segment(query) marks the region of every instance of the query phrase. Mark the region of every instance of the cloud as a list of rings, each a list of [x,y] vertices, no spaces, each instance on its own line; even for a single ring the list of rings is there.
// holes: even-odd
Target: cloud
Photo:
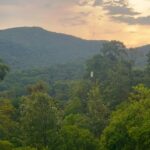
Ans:
[[[94,0],[94,2],[93,6],[98,6],[102,5],[104,1],[102,0]]]
[[[0,5],[11,5],[19,3],[19,0],[4,0],[0,0]],[[20,0],[21,1],[23,0]]]
[[[92,14],[96,19],[94,20],[99,20],[98,15],[99,13],[104,15],[106,17],[103,17],[100,21],[96,23],[102,23],[104,19],[105,21],[109,18],[112,20],[109,20],[115,23],[116,22],[120,22],[125,23],[131,25],[139,24],[140,25],[150,25],[149,20],[149,16],[146,16],[142,17],[142,14],[135,10],[129,5],[128,0],[41,0],[0,0],[0,18],[9,22],[11,22],[11,20],[33,19],[34,24],[35,20],[40,22],[42,19],[42,23],[44,20],[46,21],[52,18],[54,23],[54,21],[55,21],[60,24],[71,25],[72,26],[84,25],[88,23],[92,17],[90,19],[89,15]]]
[[[111,15],[129,15],[131,16],[138,15],[141,13],[134,11],[134,9],[130,7],[127,1],[128,0],[113,0],[111,1],[107,1],[107,4],[106,2],[104,6],[103,6],[106,11],[107,9],[108,14]]]
[[[129,16],[139,15],[140,13],[135,11],[131,8],[127,6],[113,6],[109,5],[105,7],[105,8],[108,12],[110,15],[131,15]]]
[[[115,21],[125,23],[131,25],[139,24],[140,25],[150,25],[150,16],[140,16],[143,15],[139,12],[134,10],[129,4],[127,0],[109,0],[106,2],[105,0],[105,2],[102,7],[103,7],[103,8],[106,12],[106,13],[109,17],[110,18],[114,20]]]
[[[79,12],[79,13],[72,15],[66,17],[61,20],[62,23],[63,21],[63,25],[67,26],[66,25],[76,26],[81,25],[79,26],[87,24],[87,22],[85,18],[89,16],[90,14],[90,12]]]
[[[112,16],[112,19],[117,20],[115,21],[126,23],[130,25],[136,25],[134,24],[145,25],[150,25],[150,16],[138,17],[137,18],[130,16]]]
[[[83,6],[87,5],[89,1],[87,0],[78,0],[77,4],[81,6]]]

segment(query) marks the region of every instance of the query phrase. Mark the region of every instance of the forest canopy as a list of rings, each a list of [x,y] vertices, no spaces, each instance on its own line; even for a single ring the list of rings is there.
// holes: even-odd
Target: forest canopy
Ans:
[[[84,64],[74,64],[58,65],[48,68],[39,68],[39,70],[31,70],[12,73],[11,71],[9,74],[9,67],[0,60],[0,77],[1,81],[0,90],[0,150],[149,150],[150,148],[150,51],[147,57],[147,65],[143,68],[138,68],[133,65],[133,61],[129,57],[126,46],[122,43],[117,41],[104,42],[104,43],[100,53],[91,58]]]

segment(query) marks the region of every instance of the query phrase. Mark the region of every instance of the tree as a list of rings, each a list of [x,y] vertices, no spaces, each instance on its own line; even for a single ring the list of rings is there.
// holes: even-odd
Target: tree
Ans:
[[[147,58],[147,63],[146,74],[145,72],[146,76],[146,85],[150,87],[150,51],[147,56],[148,60]]]
[[[89,75],[92,70],[94,73],[94,77],[92,78],[92,82],[98,82],[101,86],[101,92],[103,99],[106,103],[108,105],[112,108],[115,108],[116,105],[120,104],[123,100],[127,98],[128,94],[131,89],[132,85],[131,83],[132,77],[132,68],[131,64],[128,60],[128,56],[127,53],[126,48],[123,44],[123,43],[115,41],[110,41],[112,42],[105,42],[103,46],[100,54],[95,56],[87,62],[87,72],[86,76],[89,80]]]
[[[5,140],[1,141],[0,139],[0,150],[12,150],[13,146],[13,144],[8,141],[3,141]]]
[[[38,150],[36,148],[26,147],[22,147],[18,148],[14,148],[13,150]]]
[[[141,69],[134,69],[132,72],[132,81],[131,81],[133,86],[135,86],[139,84],[147,82],[144,80],[146,80],[145,75],[145,70]]]
[[[149,124],[150,120],[149,115],[150,117],[150,89],[146,88],[142,85],[135,87],[135,92],[131,94],[131,95],[129,99],[130,102],[122,104],[117,110],[112,113],[112,116],[109,124],[104,131],[101,137],[101,149],[104,150],[122,150],[120,149],[127,150],[134,150],[132,149],[139,150],[149,150],[150,146],[150,128]]]
[[[99,85],[97,84],[95,84],[89,92],[88,95],[88,115],[90,119],[90,127],[92,132],[97,136],[99,136],[100,135],[102,131],[105,127],[107,123],[108,117],[108,109],[105,105],[102,100],[102,97],[100,92]]]
[[[31,85],[27,87],[27,90],[29,94],[40,92],[42,92],[47,93],[48,91],[48,86],[44,81],[40,81],[35,84]]]
[[[85,113],[87,113],[87,107],[88,93],[91,88],[91,86],[92,86],[90,81],[86,80],[81,80],[80,82],[76,82],[78,83],[74,86],[73,87],[73,91],[71,97],[71,99],[75,99],[73,100],[77,99],[78,100],[78,105],[80,108],[80,112]],[[77,102],[74,101],[75,104],[77,104]]]
[[[7,65],[3,63],[3,62],[0,58],[0,80],[3,80],[7,73],[8,73],[9,69]]]
[[[0,139],[7,140],[12,140],[12,134],[14,131],[16,124],[15,120],[14,122],[15,109],[11,103],[10,100],[4,99],[0,99]]]
[[[102,57],[103,55],[106,59],[106,56],[110,61],[114,62],[112,61],[124,60],[124,57],[126,57],[127,53],[125,45],[121,42],[117,41],[111,41],[109,42],[105,42],[103,45],[103,47],[101,51]]]
[[[65,114],[65,116],[69,115],[70,114],[77,114],[82,113],[82,106],[81,102],[79,98],[74,98],[74,100],[69,100],[64,110]]]
[[[63,121],[63,126],[68,126],[75,125],[80,128],[89,129],[90,127],[90,118],[83,114],[76,113],[78,114],[71,114],[65,117]]]
[[[63,141],[61,146],[61,150],[97,150],[98,148],[98,144],[96,139],[94,139],[93,135],[86,129],[79,128],[76,126],[65,126],[61,129],[60,133],[62,137],[62,141]]]
[[[59,99],[59,103],[57,103],[61,106],[59,107],[64,107],[65,106],[67,101],[69,100],[70,90],[70,86],[68,81],[56,81],[53,85],[51,90],[50,93],[53,98],[54,96],[54,98],[57,102]]]
[[[45,93],[37,92],[23,98],[21,106],[21,124],[22,130],[24,134],[24,139],[27,145],[29,145],[35,147],[40,150],[45,147],[47,147],[50,140],[51,135],[57,128],[57,117],[58,119],[57,113],[57,109],[51,97],[49,96]]]
[[[147,56],[148,60],[147,58],[147,69],[150,75],[150,51]]]

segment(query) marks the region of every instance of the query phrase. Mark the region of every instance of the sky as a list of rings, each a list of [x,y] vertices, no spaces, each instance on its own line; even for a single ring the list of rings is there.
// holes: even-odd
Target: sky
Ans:
[[[0,29],[13,28],[11,27],[34,26],[38,26],[50,31],[59,32],[76,36],[86,39],[101,40],[118,40],[123,42],[129,47],[134,47],[143,45],[150,44],[150,0],[0,0]]]

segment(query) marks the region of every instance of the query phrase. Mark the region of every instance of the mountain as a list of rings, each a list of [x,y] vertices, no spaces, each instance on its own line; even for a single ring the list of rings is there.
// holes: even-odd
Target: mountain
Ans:
[[[4,30],[0,30],[0,56],[11,68],[16,69],[23,69],[21,70],[27,69],[44,67],[48,67],[55,64],[62,64],[74,62],[82,62],[86,60],[94,55],[99,53],[103,42],[105,41],[101,40],[86,40],[72,36],[53,32],[50,32],[38,27],[19,27],[17,28],[13,28]],[[135,64],[141,66],[145,65],[146,59],[146,55],[150,49],[150,45],[133,49],[129,52],[131,58],[135,59]]]
[[[135,62],[135,66],[140,67],[146,66],[145,65],[147,61],[147,55],[150,51],[150,44],[148,45],[147,45],[140,47],[136,47],[138,48],[131,49],[129,55],[130,53],[130,58]]]
[[[13,68],[17,68],[19,69],[26,68],[28,69],[34,67],[46,67],[55,64],[63,64],[69,62],[78,62],[83,61],[90,57],[99,52],[102,45],[103,41],[95,41],[85,40],[68,35],[58,33],[50,32],[38,27],[21,27],[19,28],[15,28],[3,30],[0,31],[0,57]]]

